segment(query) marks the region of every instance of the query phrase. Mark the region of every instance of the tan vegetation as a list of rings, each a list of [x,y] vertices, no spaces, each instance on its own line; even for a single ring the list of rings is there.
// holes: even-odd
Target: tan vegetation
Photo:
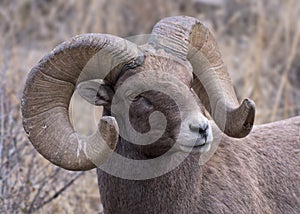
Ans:
[[[30,69],[47,53],[59,43],[77,34],[93,32],[114,34],[122,37],[126,37],[143,33],[150,33],[152,26],[161,18],[173,15],[188,15],[197,17],[203,20],[214,33],[240,98],[250,97],[255,101],[257,108],[256,123],[264,123],[300,114],[300,25],[298,19],[300,12],[300,7],[297,0],[280,1],[254,0],[223,0],[224,4],[210,5],[200,0],[166,0],[145,1],[141,0],[91,0],[87,1],[39,0],[28,0],[24,1],[10,0],[0,0],[0,105],[0,213],[28,213],[32,212],[67,213],[93,213],[101,211],[95,172],[75,173],[62,170],[48,163],[36,152],[28,141],[22,127],[20,115],[20,101],[26,76]],[[79,120],[75,118],[78,128],[84,131],[85,127],[81,127]],[[78,112],[80,118],[84,117]]]

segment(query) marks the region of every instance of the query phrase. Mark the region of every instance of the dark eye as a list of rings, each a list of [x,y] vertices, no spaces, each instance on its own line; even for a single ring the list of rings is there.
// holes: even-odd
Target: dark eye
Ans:
[[[140,95],[132,94],[128,96],[128,98],[131,102],[135,102],[139,100],[142,96]]]

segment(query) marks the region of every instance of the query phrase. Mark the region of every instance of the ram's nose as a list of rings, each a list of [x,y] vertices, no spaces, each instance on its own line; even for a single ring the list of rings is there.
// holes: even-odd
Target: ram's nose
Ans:
[[[206,123],[194,124],[190,124],[189,127],[192,132],[196,132],[200,134],[201,136],[206,137],[208,133],[209,126],[208,122],[204,122]]]

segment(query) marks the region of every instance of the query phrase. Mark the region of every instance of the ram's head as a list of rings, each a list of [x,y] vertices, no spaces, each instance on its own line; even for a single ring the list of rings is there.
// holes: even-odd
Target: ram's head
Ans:
[[[147,43],[141,46],[111,35],[95,34],[82,35],[60,45],[48,55],[41,60],[37,66],[33,68],[26,83],[22,104],[22,110],[24,121],[24,127],[33,145],[43,156],[55,164],[67,169],[76,170],[85,170],[90,169],[103,162],[116,146],[119,137],[130,143],[136,143],[142,153],[147,157],[156,157],[171,149],[175,152],[179,151],[188,152],[204,152],[208,150],[213,139],[211,127],[205,114],[205,108],[219,127],[226,134],[232,137],[244,137],[249,133],[253,125],[255,110],[253,102],[247,98],[239,105],[230,80],[214,39],[210,32],[196,19],[188,17],[171,17],[162,20],[154,28]],[[104,106],[104,115],[99,124],[99,132],[87,138],[83,138],[77,135],[69,120],[68,110],[71,97],[76,87],[81,96],[94,105]],[[94,82],[93,79],[102,79]]]

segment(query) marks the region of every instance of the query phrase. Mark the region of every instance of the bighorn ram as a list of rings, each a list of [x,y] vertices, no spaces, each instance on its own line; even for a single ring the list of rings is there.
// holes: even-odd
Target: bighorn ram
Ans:
[[[99,186],[105,213],[300,213],[300,148],[299,135],[300,117],[263,125],[253,126],[255,111],[254,103],[248,98],[239,105],[229,77],[212,34],[196,19],[189,17],[170,17],[162,20],[156,24],[147,43],[140,46],[112,35],[90,34],[77,36],[59,46],[46,56],[32,69],[27,80],[22,101],[22,110],[24,127],[34,147],[47,159],[58,166],[71,170],[87,170],[98,167]],[[69,120],[68,110],[71,97],[76,87],[84,98],[91,103],[104,106],[104,112],[99,124],[99,131],[92,136],[84,138],[77,135]],[[132,142],[127,139],[149,139],[154,143],[144,145]],[[126,165],[112,157],[119,157],[137,165],[133,167]],[[205,165],[199,163],[207,154],[211,154],[220,145]],[[120,113],[123,105],[128,105],[128,115]],[[213,120],[207,120],[204,108],[209,112]],[[145,85],[150,88],[155,83],[155,88],[138,90]],[[141,162],[149,163],[139,168]],[[102,82],[90,80],[102,78]],[[118,90],[128,83],[124,90]],[[160,133],[159,127],[163,127],[164,131]],[[159,87],[166,88],[163,92]],[[126,123],[126,116],[130,122]],[[162,174],[160,169],[166,170]]]

